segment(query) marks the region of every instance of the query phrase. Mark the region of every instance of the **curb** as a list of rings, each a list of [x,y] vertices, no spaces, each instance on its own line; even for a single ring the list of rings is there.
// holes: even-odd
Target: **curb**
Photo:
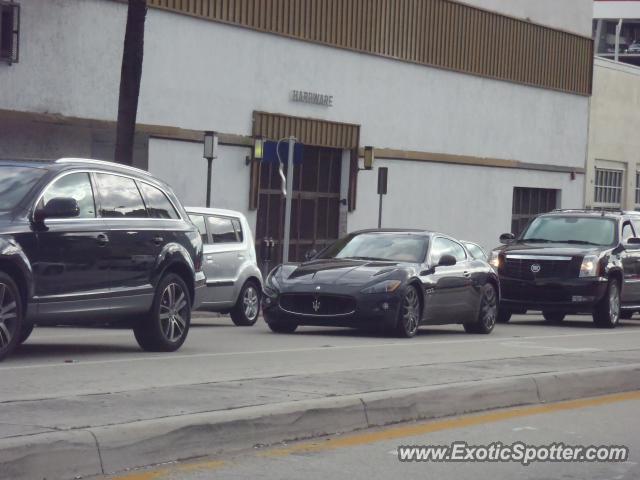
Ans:
[[[143,466],[249,448],[257,444],[266,445],[286,441],[347,432],[395,423],[459,415],[487,410],[576,399],[640,389],[640,364],[511,377],[474,382],[468,382],[309,400],[172,417],[78,430],[58,431],[9,438],[0,440],[0,477],[15,480],[40,478],[68,480],[75,477],[107,474]]]

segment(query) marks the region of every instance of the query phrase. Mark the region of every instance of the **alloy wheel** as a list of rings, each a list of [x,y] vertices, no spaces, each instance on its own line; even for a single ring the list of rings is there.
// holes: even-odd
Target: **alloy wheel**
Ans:
[[[188,297],[179,284],[175,283],[169,283],[163,292],[160,304],[160,316],[161,330],[166,339],[171,342],[176,342],[181,338],[187,326],[186,319],[188,312]]]
[[[247,319],[254,320],[258,314],[259,310],[259,298],[256,290],[253,286],[249,286],[244,290],[244,295],[242,301],[243,303],[244,313]]]
[[[0,283],[0,350],[7,348],[16,333],[17,327],[17,304],[16,299],[8,286],[4,283]]]
[[[620,315],[620,298],[617,284],[615,282],[611,284],[609,291],[609,312],[611,324],[615,325],[618,323]]]
[[[402,306],[402,319],[407,333],[412,335],[417,330],[419,322],[420,304],[415,288],[409,287],[405,295]]]
[[[493,328],[496,322],[497,316],[497,302],[495,289],[489,285],[484,291],[481,309],[481,320],[485,326],[489,329]]]

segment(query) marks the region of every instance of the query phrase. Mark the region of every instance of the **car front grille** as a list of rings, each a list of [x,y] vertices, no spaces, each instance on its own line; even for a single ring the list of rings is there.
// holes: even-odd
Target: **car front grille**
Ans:
[[[356,308],[356,303],[354,297],[336,295],[320,294],[293,293],[295,294],[283,294],[280,298],[280,307],[285,311],[297,314],[318,316],[347,315],[353,313]]]
[[[500,273],[506,277],[527,280],[534,280],[538,278],[573,278],[577,277],[577,272],[574,267],[574,262],[569,259],[560,259],[556,260],[546,259],[522,258],[511,258],[507,256],[501,269]]]

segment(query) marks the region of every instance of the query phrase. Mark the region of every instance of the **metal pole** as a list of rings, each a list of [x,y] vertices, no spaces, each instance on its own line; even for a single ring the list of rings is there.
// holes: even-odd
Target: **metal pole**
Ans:
[[[287,187],[285,209],[285,218],[283,248],[283,263],[287,263],[289,259],[290,232],[291,212],[293,189],[293,176],[294,178],[293,169],[294,171],[293,161],[294,157],[295,137],[289,137],[288,142],[288,159],[286,189]]]
[[[616,24],[615,37],[615,47],[614,45],[615,51],[614,58],[615,62],[619,62],[619,55],[620,37],[623,19],[619,19],[619,21],[617,25]]]
[[[206,208],[207,206],[207,208],[211,207],[211,190],[212,164],[213,158],[207,158],[208,163],[207,180]]]
[[[378,226],[379,230],[381,228],[382,218],[382,210],[383,198],[383,194],[380,194],[379,197],[379,209],[378,222]]]

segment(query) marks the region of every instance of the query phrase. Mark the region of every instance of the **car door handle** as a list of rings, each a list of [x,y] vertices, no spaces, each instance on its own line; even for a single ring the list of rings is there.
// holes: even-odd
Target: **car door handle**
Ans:
[[[105,234],[98,234],[96,238],[98,245],[98,246],[102,247],[107,245],[109,241],[109,240],[108,236]]]
[[[465,278],[469,278],[471,275],[471,273],[467,271],[466,270],[463,274],[463,275]]]
[[[157,245],[159,245],[163,243],[164,239],[162,236],[157,236],[153,238],[153,242]]]
[[[239,254],[237,256],[238,259],[243,260],[244,260],[245,257],[243,256],[245,255]]]

